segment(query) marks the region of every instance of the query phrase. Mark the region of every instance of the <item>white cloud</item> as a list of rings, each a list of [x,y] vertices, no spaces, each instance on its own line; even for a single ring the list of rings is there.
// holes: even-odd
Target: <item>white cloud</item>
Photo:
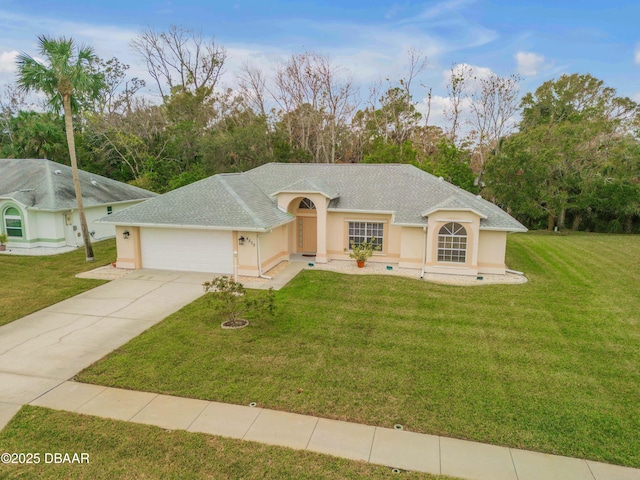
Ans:
[[[19,53],[16,49],[8,52],[7,51],[0,53],[0,73],[11,73],[15,72],[17,68],[16,63],[16,58]]]
[[[517,72],[524,76],[536,76],[544,65],[545,56],[536,54],[537,53],[520,51],[514,56],[517,62]]]
[[[635,63],[639,65],[640,65],[640,45],[639,43],[636,47],[635,54]]]
[[[483,67],[472,65],[465,63],[455,64],[451,69],[442,70],[442,87],[447,88],[450,82],[451,76],[453,74],[460,76],[464,79],[464,85],[465,91],[469,94],[478,91],[481,87],[481,81],[488,79],[496,73],[493,70],[487,67]]]

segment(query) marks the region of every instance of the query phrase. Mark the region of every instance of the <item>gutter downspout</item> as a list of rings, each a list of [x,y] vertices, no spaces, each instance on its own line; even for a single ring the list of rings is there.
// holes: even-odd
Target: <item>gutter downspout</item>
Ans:
[[[263,275],[261,264],[260,245],[260,237],[268,234],[272,233],[272,229],[270,229],[270,230],[261,234],[257,234],[257,242],[256,240],[257,246],[257,251],[258,271],[259,275],[257,277],[269,280],[273,278],[268,276]]]
[[[426,255],[427,234],[427,227],[426,224],[423,228],[424,236],[423,247],[422,264],[422,268],[421,272],[420,279],[423,279],[425,273]]]

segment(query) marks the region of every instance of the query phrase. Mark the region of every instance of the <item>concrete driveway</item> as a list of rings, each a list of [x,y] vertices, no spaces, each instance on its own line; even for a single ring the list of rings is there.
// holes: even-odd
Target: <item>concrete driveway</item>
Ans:
[[[176,272],[143,269],[59,303],[0,327],[0,430],[22,405],[30,402],[74,376],[80,371],[176,311],[203,295],[201,282],[211,279],[211,274]]]

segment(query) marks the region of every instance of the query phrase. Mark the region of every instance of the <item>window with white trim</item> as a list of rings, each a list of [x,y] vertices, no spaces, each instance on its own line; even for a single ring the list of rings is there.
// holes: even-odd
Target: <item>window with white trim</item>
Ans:
[[[347,242],[350,250],[352,244],[357,245],[367,242],[374,238],[373,245],[378,247],[377,251],[383,251],[384,223],[374,222],[364,222],[354,221],[352,222],[348,222],[348,240]]]
[[[439,262],[466,263],[467,239],[467,231],[460,223],[450,222],[441,227],[438,236],[438,244],[437,259]]]
[[[23,227],[22,218],[17,208],[13,207],[8,207],[5,211],[3,216],[4,220],[5,229],[7,237],[14,238],[23,238]]]

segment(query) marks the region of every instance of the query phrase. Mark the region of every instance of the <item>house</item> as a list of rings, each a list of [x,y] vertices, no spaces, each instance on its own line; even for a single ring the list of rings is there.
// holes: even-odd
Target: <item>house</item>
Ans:
[[[150,268],[257,276],[295,254],[313,256],[318,264],[334,259],[349,260],[348,250],[352,242],[358,244],[373,237],[380,250],[369,260],[432,272],[472,275],[484,273],[505,274],[505,251],[508,232],[526,232],[525,227],[495,205],[410,165],[402,164],[286,164],[270,163],[243,173],[219,174],[170,192],[114,214],[102,221],[116,226],[118,255],[117,266],[123,268]]]
[[[0,159],[0,213],[1,219],[0,232],[6,233],[9,247],[19,247],[24,248],[78,246],[83,244],[71,167],[45,159]],[[86,218],[92,241],[115,236],[115,226],[107,224],[96,224],[96,220],[157,195],[156,194],[130,185],[80,170],[79,175]]]

